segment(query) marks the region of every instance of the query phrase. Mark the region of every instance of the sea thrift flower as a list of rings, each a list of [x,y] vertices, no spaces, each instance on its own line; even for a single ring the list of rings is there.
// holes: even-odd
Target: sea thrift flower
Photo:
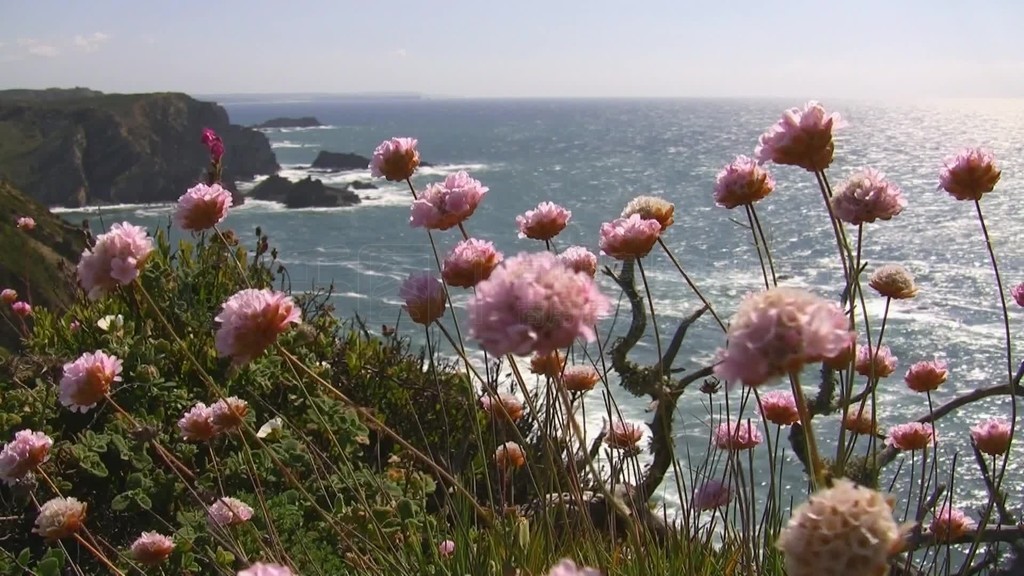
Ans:
[[[760,395],[760,403],[762,414],[766,420],[775,424],[782,426],[792,425],[800,420],[800,418],[795,399],[791,391],[787,390],[773,390]]]
[[[1011,433],[1011,425],[1004,419],[990,419],[971,427],[970,434],[975,446],[983,453],[994,456],[1005,454],[1010,446],[1012,438]]]
[[[600,247],[602,252],[618,260],[626,260],[646,256],[654,246],[660,236],[661,224],[656,220],[645,220],[638,214],[634,214],[628,218],[622,218],[609,222],[603,223],[600,230]]]
[[[909,299],[914,297],[918,292],[914,277],[904,266],[891,264],[882,266],[875,271],[870,278],[869,285],[884,297],[895,299]]]
[[[890,376],[895,370],[898,358],[891,354],[889,347],[884,345],[869,350],[867,345],[859,345],[857,349],[857,357],[855,366],[856,370],[860,375],[878,378],[882,378]]]
[[[425,325],[429,324],[443,316],[446,305],[446,295],[442,283],[430,273],[425,272],[411,274],[404,282],[399,291],[399,295],[405,302],[404,308],[414,322]]]
[[[792,108],[783,113],[782,118],[765,133],[760,138],[754,154],[758,161],[763,163],[770,161],[777,164],[798,166],[812,172],[824,170],[832,163],[834,151],[833,130],[845,127],[846,123],[838,113],[827,114],[824,108],[818,102],[810,101],[805,105],[803,110]]]
[[[635,449],[643,437],[643,431],[641,426],[633,423],[621,421],[614,421],[606,431],[604,441],[609,447],[614,449],[631,450]]]
[[[569,269],[555,256],[547,252],[529,254],[524,253],[507,260],[492,273],[491,277],[477,285],[475,297],[469,303],[469,319],[471,332],[485,350],[496,356],[507,354],[525,355],[536,352],[542,354],[569,347],[579,337],[591,342],[596,337],[594,327],[599,317],[607,313],[611,303],[598,289],[592,278]]]
[[[844,478],[834,480],[834,487],[817,491],[794,511],[787,525],[780,534],[777,546],[783,553],[786,572],[789,576],[882,576],[889,573],[888,559],[903,548],[905,531],[896,522],[892,514],[891,501],[878,492],[858,485]]]
[[[926,424],[918,422],[913,422],[909,423],[896,425],[890,428],[888,432],[888,436],[885,442],[887,446],[893,447],[899,450],[908,451],[920,450],[925,448],[930,444],[934,444],[936,440],[936,434],[934,428],[931,424]]]
[[[210,229],[221,222],[226,217],[228,210],[233,204],[232,195],[219,184],[208,185],[204,184],[200,184],[189,189],[178,199],[178,203],[174,218],[175,223],[182,229],[196,232]]]
[[[16,301],[11,306],[12,312],[16,315],[22,318],[26,318],[32,315],[32,307],[29,303],[22,301]]]
[[[27,231],[31,231],[36,227],[36,223],[34,219],[30,217],[19,217],[16,221],[16,227],[21,230]]]
[[[72,411],[86,412],[104,398],[113,383],[121,381],[122,361],[114,356],[98,350],[92,353],[86,353],[73,362],[64,364],[62,376],[59,387],[59,401]]]
[[[857,434],[867,435],[875,433],[875,425],[872,419],[870,412],[864,412],[860,411],[856,413],[849,412],[843,420],[842,426],[847,430]]]
[[[165,561],[174,549],[174,539],[156,532],[144,531],[133,543],[130,548],[131,557],[136,561],[144,565],[151,566],[157,565]]]
[[[910,367],[905,376],[905,381],[909,389],[918,392],[926,392],[935,390],[943,383],[947,380],[948,376],[947,364],[941,360],[937,359],[933,361],[923,361],[915,363]]]
[[[648,196],[638,196],[629,202],[620,215],[621,218],[628,218],[634,214],[639,214],[643,220],[656,220],[660,225],[662,232],[674,223],[674,205],[670,202],[658,197]]]
[[[0,301],[6,304],[12,304],[17,301],[18,295],[16,291],[12,289],[8,288],[0,291]]]
[[[479,181],[472,178],[463,170],[446,177],[443,182],[429,185],[411,206],[410,226],[431,229],[446,230],[461,223],[472,215],[489,188],[482,185]]]
[[[1000,178],[1002,172],[995,166],[994,157],[990,152],[977,148],[969,148],[963,150],[956,155],[946,159],[940,173],[940,183],[939,188],[946,191],[958,200],[980,200],[983,194],[991,192]]]
[[[57,497],[51,499],[43,504],[37,517],[33,531],[49,541],[54,541],[71,536],[79,531],[83,526],[86,515],[87,505],[72,497],[67,498]]]
[[[499,393],[496,397],[489,394],[485,395],[480,399],[481,405],[485,412],[492,418],[505,419],[515,422],[521,419],[524,414],[524,406],[514,395],[505,393]]]
[[[492,242],[474,238],[461,241],[447,254],[443,264],[442,277],[448,285],[465,288],[473,287],[479,282],[488,278],[492,272],[503,259],[503,254],[496,250]]]
[[[715,509],[729,505],[731,494],[729,487],[720,480],[712,479],[703,484],[694,494],[693,499],[693,505],[700,511],[706,511]]]
[[[231,431],[241,427],[248,412],[249,408],[247,402],[236,397],[232,396],[217,401],[210,406],[210,420],[217,432]]]
[[[72,334],[76,333],[81,329],[81,325],[79,321],[78,320],[74,320],[68,325],[69,330]]]
[[[252,508],[240,500],[229,497],[223,497],[210,506],[208,512],[208,518],[211,524],[222,526],[228,526],[240,524],[249,520],[252,516],[253,512]]]
[[[518,238],[527,238],[547,241],[558,235],[566,226],[571,216],[571,212],[563,207],[550,202],[541,202],[536,208],[516,217],[516,223],[519,230]]]
[[[209,128],[204,128],[202,132],[201,141],[209,150],[211,159],[214,163],[219,163],[223,157],[225,149],[223,141],[219,135],[213,130]]]
[[[137,278],[143,265],[153,250],[153,245],[144,228],[126,222],[114,224],[108,232],[97,236],[95,246],[84,250],[77,268],[79,281],[91,300],[99,299],[120,285],[128,285]]]
[[[592,278],[595,277],[597,269],[597,256],[585,248],[580,246],[571,246],[563,251],[558,257],[564,263],[571,269],[577,272],[584,273]]]
[[[1024,308],[1024,281],[1011,289],[1011,294],[1016,303],[1020,306]]]
[[[965,515],[962,510],[944,504],[939,511],[935,514],[931,523],[929,529],[935,536],[937,540],[947,542],[959,538],[975,527],[974,521]]]
[[[758,386],[774,378],[799,370],[807,363],[816,362],[839,354],[852,343],[853,334],[848,328],[848,321],[842,309],[836,304],[803,290],[791,288],[775,288],[755,294],[749,295],[742,301],[729,326],[726,349],[719,354],[720,360],[714,368],[716,376],[729,381],[740,381],[749,386]]]
[[[572,560],[564,559],[557,564],[553,566],[546,576],[602,576],[600,571],[596,569],[588,567],[578,567]]]
[[[525,454],[522,449],[517,443],[509,441],[499,446],[495,452],[494,457],[496,465],[499,470],[504,471],[510,468],[514,469],[524,466],[526,461]]]
[[[213,411],[202,402],[198,402],[193,407],[188,410],[178,422],[178,426],[184,439],[196,442],[206,441],[214,437],[218,431],[213,422]]]
[[[455,551],[455,542],[451,540],[443,540],[438,546],[438,552],[439,556],[446,558],[452,556]]]
[[[25,429],[16,433],[12,441],[5,444],[0,452],[0,479],[9,484],[13,483],[35,469],[49,458],[49,453],[54,441],[44,433]]]
[[[553,350],[545,354],[535,354],[531,359],[531,372],[535,374],[555,378],[559,377],[563,370],[564,359],[557,350]]]
[[[383,177],[390,181],[402,181],[411,177],[420,163],[420,157],[416,148],[418,143],[417,139],[404,137],[386,140],[376,147],[369,165],[372,177]]]
[[[754,160],[744,155],[740,155],[717,174],[714,192],[714,198],[717,205],[728,209],[732,209],[744,205],[750,205],[768,196],[775,190],[775,180],[768,171]]]
[[[717,448],[722,450],[735,451],[749,450],[763,442],[763,438],[757,425],[748,418],[746,421],[732,422],[723,422],[718,425],[714,433],[714,443]]]
[[[584,365],[566,367],[562,375],[562,384],[569,392],[585,392],[593,389],[598,381],[600,381],[600,375],[592,366]]]
[[[859,225],[880,220],[889,220],[903,211],[908,203],[897,186],[887,181],[881,172],[868,168],[854,174],[844,183],[830,201],[835,215],[838,219],[852,225]]]
[[[257,562],[246,569],[238,572],[236,576],[294,576],[294,574],[288,567],[277,564],[269,564]]]
[[[215,336],[215,346],[220,357],[230,357],[235,365],[245,364],[261,354],[276,341],[277,337],[288,329],[290,324],[301,324],[301,311],[287,294],[267,289],[243,289],[230,297],[224,304],[221,312],[215,317],[215,321],[220,323]]]
[[[823,359],[823,364],[827,367],[833,370],[845,370],[849,368],[851,361],[855,358],[853,341],[851,340],[850,344],[844,348],[836,355]]]

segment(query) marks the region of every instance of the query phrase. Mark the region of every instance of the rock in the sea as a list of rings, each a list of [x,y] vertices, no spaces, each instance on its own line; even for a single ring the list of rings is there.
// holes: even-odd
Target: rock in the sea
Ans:
[[[354,190],[358,190],[377,189],[377,186],[371,182],[358,180],[350,183],[349,187]]]
[[[311,165],[311,168],[332,171],[367,170],[370,162],[370,158],[353,153],[341,153],[326,151],[320,151]]]
[[[253,199],[274,201],[283,203],[289,208],[326,207],[348,206],[360,203],[359,196],[347,188],[340,189],[326,186],[321,180],[307,177],[297,182],[293,182],[283,177],[276,175],[272,175],[258,184],[249,194]]]
[[[282,117],[274,118],[253,126],[253,128],[259,129],[272,128],[298,128],[319,127],[323,126],[316,117],[307,116],[296,118]]]

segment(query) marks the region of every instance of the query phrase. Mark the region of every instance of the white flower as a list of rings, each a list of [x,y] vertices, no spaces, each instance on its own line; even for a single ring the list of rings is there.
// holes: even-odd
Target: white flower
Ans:
[[[111,330],[112,325],[115,332],[120,331],[124,323],[124,317],[120,314],[115,315],[108,315],[102,318],[97,321],[97,327],[106,332],[112,331]]]
[[[264,424],[260,427],[256,434],[258,438],[264,439],[264,438],[272,440],[277,438],[281,432],[283,423],[280,417],[275,417]]]

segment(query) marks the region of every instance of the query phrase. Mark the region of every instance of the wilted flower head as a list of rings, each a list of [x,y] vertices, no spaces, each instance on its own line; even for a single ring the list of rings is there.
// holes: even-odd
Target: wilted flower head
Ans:
[[[439,556],[447,558],[453,555],[455,551],[455,542],[449,539],[441,542],[438,546],[438,552]]]
[[[601,572],[596,569],[588,567],[578,567],[572,560],[564,559],[552,567],[546,576],[601,576]]]
[[[510,353],[524,356],[534,352],[542,354],[570,346],[580,336],[590,342],[596,337],[594,327],[598,319],[608,311],[611,303],[598,289],[592,278],[569,269],[555,256],[547,252],[522,254],[504,261],[489,278],[477,285],[475,297],[469,302],[469,318],[471,332],[485,350],[496,356]]]
[[[1011,431],[1011,425],[1004,419],[990,419],[971,427],[970,432],[971,437],[980,452],[990,455],[995,456],[1005,454],[1010,446],[1012,438]]]
[[[585,392],[593,389],[600,380],[600,375],[594,367],[587,365],[567,366],[562,374],[562,383],[566,390],[573,392]]]
[[[64,364],[62,376],[59,387],[59,401],[72,411],[86,412],[104,398],[113,383],[121,381],[122,362],[119,358],[98,350],[91,353],[85,353],[73,362]]]
[[[531,359],[531,372],[535,374],[555,378],[560,376],[563,370],[564,359],[557,349],[544,354],[535,354]]]
[[[12,304],[17,301],[18,295],[16,291],[9,288],[7,288],[0,291],[0,301],[6,304]]]
[[[399,291],[399,295],[405,302],[403,307],[414,322],[425,325],[429,324],[443,316],[446,306],[446,296],[443,284],[432,274],[428,272],[412,273],[403,283]]]
[[[243,523],[249,520],[252,516],[253,512],[252,508],[240,500],[230,497],[222,497],[210,506],[208,512],[208,519],[211,524],[222,526],[229,526]]]
[[[1020,306],[1024,308],[1024,281],[1011,289],[1011,294],[1016,303]]]
[[[628,218],[634,214],[638,214],[643,220],[656,220],[660,225],[662,232],[674,223],[674,205],[666,200],[662,198],[650,196],[639,196],[632,199],[626,206],[621,214],[621,218]]]
[[[760,395],[760,405],[763,416],[768,421],[781,426],[791,425],[799,421],[800,418],[795,399],[791,391],[787,390],[773,390]]]
[[[893,518],[890,501],[881,494],[868,488],[859,486],[844,478],[835,480],[833,487],[816,492],[795,510],[787,525],[781,532],[777,545],[783,554],[786,572],[789,576],[883,576],[889,573],[888,559],[904,547],[904,531]]]
[[[903,211],[907,203],[898,186],[887,181],[882,172],[869,168],[857,172],[844,183],[830,201],[835,215],[838,219],[853,225],[875,222],[877,220],[889,220]]]
[[[888,346],[884,345],[870,349],[865,345],[858,345],[857,350],[857,357],[855,365],[856,370],[860,375],[878,378],[882,378],[890,376],[895,370],[898,358],[892,354]]]
[[[416,148],[419,141],[413,138],[404,137],[387,139],[375,148],[369,167],[373,177],[383,177],[391,181],[402,181],[411,177],[420,163],[419,153]]]
[[[432,229],[446,230],[463,222],[473,214],[489,188],[472,178],[463,170],[446,177],[443,182],[429,185],[411,206],[410,226]]]
[[[245,364],[258,356],[276,341],[277,337],[288,329],[290,324],[301,324],[301,311],[287,294],[267,289],[243,289],[230,297],[223,305],[223,310],[215,317],[215,321],[220,323],[215,336],[215,346],[220,357],[231,357],[233,364],[238,365]]]
[[[869,411],[859,411],[855,413],[850,410],[843,421],[842,426],[853,433],[866,435],[875,433],[875,424]]]
[[[777,164],[798,166],[812,172],[824,170],[832,163],[834,151],[833,130],[845,127],[846,123],[838,113],[827,114],[824,108],[817,102],[809,101],[802,110],[793,107],[785,112],[780,120],[761,136],[754,153],[759,162],[773,162]]]
[[[749,419],[744,421],[732,422],[721,422],[714,431],[714,443],[717,449],[732,451],[739,451],[752,449],[764,441],[758,426]]]
[[[220,162],[223,156],[225,148],[223,141],[219,135],[213,130],[209,128],[204,128],[202,132],[201,141],[209,150],[212,161],[216,163]]]
[[[996,167],[993,155],[989,152],[980,148],[968,148],[961,151],[956,155],[946,159],[940,173],[940,183],[939,188],[946,191],[958,200],[980,200],[984,194],[992,191],[999,180],[1002,172]]]
[[[512,422],[520,420],[524,414],[524,408],[522,403],[514,395],[506,393],[500,393],[496,396],[489,394],[484,395],[480,400],[482,408],[490,417],[500,419],[507,419]]]
[[[641,426],[637,424],[623,421],[614,421],[608,428],[605,433],[604,441],[609,447],[614,449],[631,450],[635,449],[643,437],[643,430]]]
[[[775,180],[768,171],[754,160],[741,154],[730,164],[725,167],[717,174],[714,192],[714,198],[717,205],[729,209],[744,205],[750,205],[768,196],[775,190]]]
[[[199,231],[210,229],[221,222],[226,217],[228,210],[233,204],[231,193],[219,184],[208,185],[204,184],[200,184],[189,189],[179,198],[174,218],[175,223],[184,230]]]
[[[581,246],[571,246],[563,251],[558,257],[564,263],[571,269],[577,272],[584,273],[593,278],[596,274],[597,268],[597,257],[587,249]]]
[[[32,315],[33,311],[32,306],[27,302],[22,301],[18,301],[11,304],[11,309],[14,314],[22,318],[26,318]]]
[[[931,361],[923,361],[915,363],[910,367],[905,376],[905,381],[909,389],[918,392],[926,392],[935,390],[948,379],[948,371],[946,362],[939,359]]]
[[[929,528],[938,541],[947,542],[959,538],[975,527],[974,521],[965,515],[962,510],[944,504],[934,516]]]
[[[78,532],[83,526],[86,515],[87,505],[72,497],[56,497],[44,503],[40,508],[40,512],[36,519],[33,532],[50,541],[57,540],[68,537]]]
[[[247,402],[236,397],[232,396],[216,401],[210,408],[211,421],[217,432],[231,431],[239,428],[243,423],[249,409]]]
[[[35,220],[31,217],[27,217],[23,216],[16,219],[16,227],[21,230],[28,231],[33,230],[36,226]]]
[[[460,241],[448,254],[443,262],[442,276],[445,282],[450,286],[466,288],[473,287],[479,282],[488,278],[492,272],[503,259],[503,254],[496,250],[492,242],[478,239],[473,238]]]
[[[539,240],[550,240],[559,234],[566,226],[571,216],[571,212],[565,208],[551,202],[541,202],[536,208],[516,217],[516,223],[519,231],[518,238],[527,238]]]
[[[16,433],[13,440],[5,444],[0,452],[0,479],[9,484],[13,483],[35,469],[49,458],[49,452],[54,441],[44,433],[25,429]]]
[[[886,445],[904,451],[911,451],[923,449],[936,442],[936,434],[933,425],[917,422],[899,424],[894,426],[889,429],[886,441]]]
[[[494,456],[495,463],[498,469],[503,471],[522,467],[526,462],[525,454],[520,445],[514,442],[509,441],[499,446],[496,450]]]
[[[95,246],[84,250],[77,266],[79,282],[93,300],[99,299],[120,285],[127,285],[134,281],[153,249],[153,245],[144,228],[124,222],[114,224],[108,232],[97,236]]]
[[[236,576],[294,576],[294,574],[288,567],[277,564],[270,564],[258,562],[246,569],[238,572]]]
[[[600,231],[600,249],[605,254],[619,260],[626,260],[646,256],[658,240],[662,228],[660,223],[656,220],[645,220],[638,214],[634,214],[626,218],[620,218],[610,222],[602,223]]]
[[[749,295],[743,300],[729,325],[726,349],[720,353],[720,360],[715,367],[715,374],[725,380],[740,381],[749,386],[758,386],[772,379],[800,369],[807,363],[816,362],[836,355],[850,344],[853,337],[842,309],[836,304],[801,289],[787,288],[775,288]]]
[[[133,543],[130,548],[130,553],[133,560],[148,566],[155,566],[166,560],[174,548],[174,542],[172,538],[159,533],[146,531],[141,534]]]
[[[881,295],[893,299],[909,299],[914,297],[918,292],[914,277],[907,269],[900,265],[890,264],[879,267],[870,277],[869,285]]]
[[[705,483],[694,493],[693,500],[693,504],[697,510],[702,511],[713,510],[728,505],[731,498],[731,493],[729,487],[722,481],[715,479],[711,479]]]
[[[197,442],[206,441],[214,437],[218,431],[213,422],[213,411],[202,402],[198,402],[193,407],[188,410],[178,422],[178,426],[184,439]]]

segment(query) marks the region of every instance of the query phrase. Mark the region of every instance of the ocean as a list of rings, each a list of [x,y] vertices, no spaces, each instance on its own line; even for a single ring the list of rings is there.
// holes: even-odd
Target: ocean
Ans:
[[[531,100],[266,101],[221,99],[235,123],[250,125],[275,117],[315,116],[327,126],[315,129],[266,129],[285,177],[299,179],[320,149],[369,155],[381,140],[394,136],[417,137],[422,159],[435,167],[420,170],[413,180],[418,189],[452,171],[465,170],[491,188],[466,227],[470,235],[490,240],[507,255],[544,248],[539,242],[518,238],[514,218],[542,201],[553,201],[573,211],[568,228],[555,240],[559,249],[578,243],[596,252],[600,223],[616,218],[627,202],[637,195],[659,195],[675,203],[675,222],[663,238],[724,319],[730,317],[743,294],[763,288],[758,261],[741,213],[716,207],[711,196],[717,171],[739,154],[752,155],[757,139],[787,108],[804,102],[781,100]],[[836,135],[836,159],[828,174],[836,186],[858,167],[878,168],[901,187],[910,205],[892,221],[866,225],[863,253],[869,273],[883,263],[900,263],[915,275],[921,290],[916,299],[892,303],[884,341],[899,359],[896,373],[880,384],[879,418],[883,428],[920,417],[927,411],[923,397],[907,390],[901,378],[911,363],[940,356],[949,361],[950,379],[932,397],[936,405],[978,388],[1006,382],[1002,320],[993,274],[973,205],[936,190],[942,159],[965,145],[983,145],[993,150],[1003,172],[999,186],[981,201],[1007,288],[1024,281],[1024,235],[1019,214],[1024,176],[1024,101],[961,100],[894,103],[826,101],[827,110],[840,112],[850,123]],[[398,288],[409,272],[436,269],[425,231],[408,227],[410,196],[405,186],[376,181],[380,189],[360,191],[364,203],[348,208],[288,210],[274,203],[251,201],[233,210],[224,224],[249,241],[256,225],[269,234],[296,290],[335,286],[337,311],[342,316],[360,315],[371,328],[395,323],[400,307]],[[838,298],[842,275],[830,226],[813,176],[796,168],[771,166],[778,185],[774,194],[757,206],[784,285],[801,286]],[[981,401],[941,419],[938,425],[940,472],[945,482],[953,454],[961,453],[954,491],[961,506],[979,505],[986,497],[970,453],[968,427],[984,417],[1009,416],[1009,399],[1001,397]],[[645,261],[661,332],[664,336],[701,304],[660,251]],[[694,387],[680,398],[676,428],[682,467],[687,468],[685,444],[692,454],[703,454],[710,425],[706,397]],[[709,363],[725,339],[708,314],[688,334],[676,366],[694,370]],[[171,206],[116,206],[101,209],[104,222],[127,220],[152,227],[167,224]],[[635,399],[612,382],[610,388],[626,420],[650,420],[647,399]],[[586,411],[588,431],[600,431],[604,412],[601,392],[592,392]],[[1022,488],[1020,450],[1017,442],[1006,485],[1011,495]],[[313,175],[329,184],[369,179],[368,171]],[[1024,335],[1024,310],[1009,301],[1012,333],[1019,343]],[[789,455],[784,482],[795,489],[803,485],[796,459]],[[885,301],[869,292],[868,303],[875,337]],[[638,361],[649,361],[657,355],[652,334],[634,352]],[[434,234],[443,253],[459,239],[457,229]],[[614,283],[598,274],[601,287],[614,298]],[[678,504],[674,488],[662,494],[670,508]],[[896,493],[906,495],[907,474],[903,471]],[[422,335],[406,322],[404,332],[421,342]],[[834,416],[817,425],[827,431],[836,429]],[[455,294],[456,307],[464,307],[468,299],[465,292]],[[62,210],[73,221],[84,211]],[[1014,363],[1024,355],[1018,343]],[[739,389],[729,393],[738,403]]]

